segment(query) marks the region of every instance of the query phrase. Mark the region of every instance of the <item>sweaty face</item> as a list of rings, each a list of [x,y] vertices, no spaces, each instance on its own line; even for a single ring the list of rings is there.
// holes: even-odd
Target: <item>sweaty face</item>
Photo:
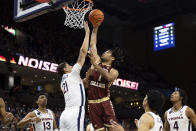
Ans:
[[[170,100],[171,102],[175,102],[181,100],[181,99],[180,95],[178,91],[175,91],[175,93],[174,91],[170,97]]]
[[[101,59],[104,61],[108,61],[112,59],[112,52],[109,50],[106,51],[102,54]]]
[[[47,97],[44,95],[40,95],[37,101],[37,104],[42,106],[46,106],[47,104]]]

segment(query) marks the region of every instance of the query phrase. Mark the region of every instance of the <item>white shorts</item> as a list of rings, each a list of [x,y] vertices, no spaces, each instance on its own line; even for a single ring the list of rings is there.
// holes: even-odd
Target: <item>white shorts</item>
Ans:
[[[72,108],[66,108],[62,113],[60,117],[60,131],[84,131],[84,121],[85,111],[84,107],[79,108],[74,107]]]

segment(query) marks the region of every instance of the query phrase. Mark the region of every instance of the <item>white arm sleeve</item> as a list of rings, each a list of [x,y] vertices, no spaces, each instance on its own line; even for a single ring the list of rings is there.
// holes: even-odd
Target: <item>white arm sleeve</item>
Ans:
[[[80,76],[80,72],[82,67],[81,66],[81,65],[77,63],[73,66],[71,74],[74,76]]]

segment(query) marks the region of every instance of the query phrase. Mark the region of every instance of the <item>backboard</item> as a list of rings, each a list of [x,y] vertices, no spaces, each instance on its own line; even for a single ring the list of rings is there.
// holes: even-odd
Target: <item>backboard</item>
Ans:
[[[68,4],[76,0],[52,0],[51,2],[41,3],[38,2],[34,0],[14,0],[14,20],[17,22],[27,21],[28,20],[46,13],[60,9],[64,4]]]

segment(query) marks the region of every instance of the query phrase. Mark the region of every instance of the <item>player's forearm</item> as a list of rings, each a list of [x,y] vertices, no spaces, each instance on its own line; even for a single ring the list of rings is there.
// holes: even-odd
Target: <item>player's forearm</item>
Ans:
[[[82,53],[87,54],[88,50],[89,40],[89,32],[86,32],[84,40],[81,48],[80,49],[80,53]]]
[[[54,125],[53,129],[55,130],[53,131],[58,131],[57,128],[56,121],[54,121],[53,125]]]
[[[98,27],[94,27],[92,32],[91,37],[90,48],[95,51],[97,50],[96,46],[97,42],[97,37]]]
[[[194,128],[196,128],[196,115],[194,111],[193,112],[193,113],[191,117],[190,116],[191,121],[193,124]]]
[[[195,120],[192,120],[193,125],[196,130],[196,118],[193,119]]]
[[[53,122],[54,128],[53,126],[54,130],[57,129],[56,121],[54,120],[54,124]],[[55,119],[55,117],[53,118]]]
[[[106,80],[111,81],[112,81],[112,79],[109,73],[102,68],[97,64],[93,64],[94,68],[98,69],[97,70]]]
[[[17,127],[20,128],[22,128],[26,125],[31,122],[31,119],[29,118],[30,119],[22,120],[18,123],[17,122]]]
[[[196,129],[196,115],[194,110],[188,107],[186,110],[186,115],[190,120],[193,124]]]

